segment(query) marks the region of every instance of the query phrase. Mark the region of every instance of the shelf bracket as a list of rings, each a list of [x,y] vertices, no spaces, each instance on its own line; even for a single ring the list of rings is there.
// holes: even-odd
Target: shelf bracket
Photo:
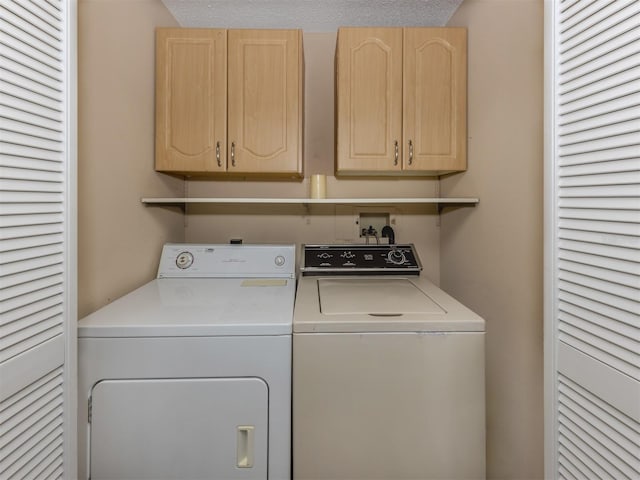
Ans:
[[[152,202],[146,202],[143,198],[142,203],[147,207],[155,206],[168,207],[179,207],[183,213],[186,213],[187,207],[187,202],[181,201],[175,201]]]
[[[468,206],[474,207],[476,206],[478,202],[472,203],[449,202],[448,202],[446,203],[438,203],[437,206],[438,215],[441,215],[444,209],[448,207],[458,208],[463,207],[470,207]]]

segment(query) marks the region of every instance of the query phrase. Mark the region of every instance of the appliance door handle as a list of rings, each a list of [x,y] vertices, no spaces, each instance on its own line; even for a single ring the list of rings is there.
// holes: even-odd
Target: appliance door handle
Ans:
[[[245,426],[237,426],[237,468],[253,468],[254,464],[254,426]]]

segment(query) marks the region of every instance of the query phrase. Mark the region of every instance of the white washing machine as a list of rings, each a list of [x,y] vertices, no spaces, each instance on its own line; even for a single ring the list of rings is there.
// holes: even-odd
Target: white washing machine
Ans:
[[[290,478],[291,448],[291,339],[295,284],[295,247],[291,245],[218,245],[166,244],[163,250],[156,279],[81,320],[78,328],[79,396],[79,470],[81,479],[144,479],[162,480],[243,479],[285,480]]]
[[[485,431],[484,320],[420,275],[421,265],[412,245],[305,245],[294,312],[293,359],[293,479],[298,480],[378,480],[480,479],[485,477]]]

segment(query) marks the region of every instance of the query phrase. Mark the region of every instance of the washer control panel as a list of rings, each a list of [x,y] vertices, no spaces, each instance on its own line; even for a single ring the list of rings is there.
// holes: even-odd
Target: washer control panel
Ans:
[[[163,278],[192,277],[196,278],[239,277],[280,277],[295,278],[295,245],[242,245],[220,244],[166,244],[163,248],[157,278]]]
[[[303,262],[301,269],[302,275],[343,274],[413,274],[418,275],[422,268],[416,251],[412,244],[387,245],[365,245],[361,244],[347,245],[303,245]]]

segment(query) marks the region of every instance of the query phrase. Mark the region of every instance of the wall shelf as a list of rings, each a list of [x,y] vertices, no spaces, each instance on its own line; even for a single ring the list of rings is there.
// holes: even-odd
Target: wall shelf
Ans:
[[[461,197],[451,197],[447,198],[435,197],[420,197],[380,198],[325,198],[321,199],[307,198],[262,198],[240,197],[162,197],[158,198],[144,197],[140,200],[147,205],[177,205],[185,209],[187,204],[238,205],[262,204],[267,205],[303,205],[307,210],[312,205],[396,205],[401,204],[418,205],[422,204],[437,205],[438,214],[442,213],[443,209],[447,207],[473,207],[479,203],[479,198]]]
[[[466,197],[437,198],[325,198],[321,199],[307,198],[219,198],[212,197],[174,198],[169,197],[157,198],[144,197],[140,200],[145,204],[166,204],[252,204],[291,204],[314,205],[355,204],[359,205],[374,204],[378,205],[385,204],[435,204],[441,207],[450,206],[474,206],[479,203],[479,199]]]

